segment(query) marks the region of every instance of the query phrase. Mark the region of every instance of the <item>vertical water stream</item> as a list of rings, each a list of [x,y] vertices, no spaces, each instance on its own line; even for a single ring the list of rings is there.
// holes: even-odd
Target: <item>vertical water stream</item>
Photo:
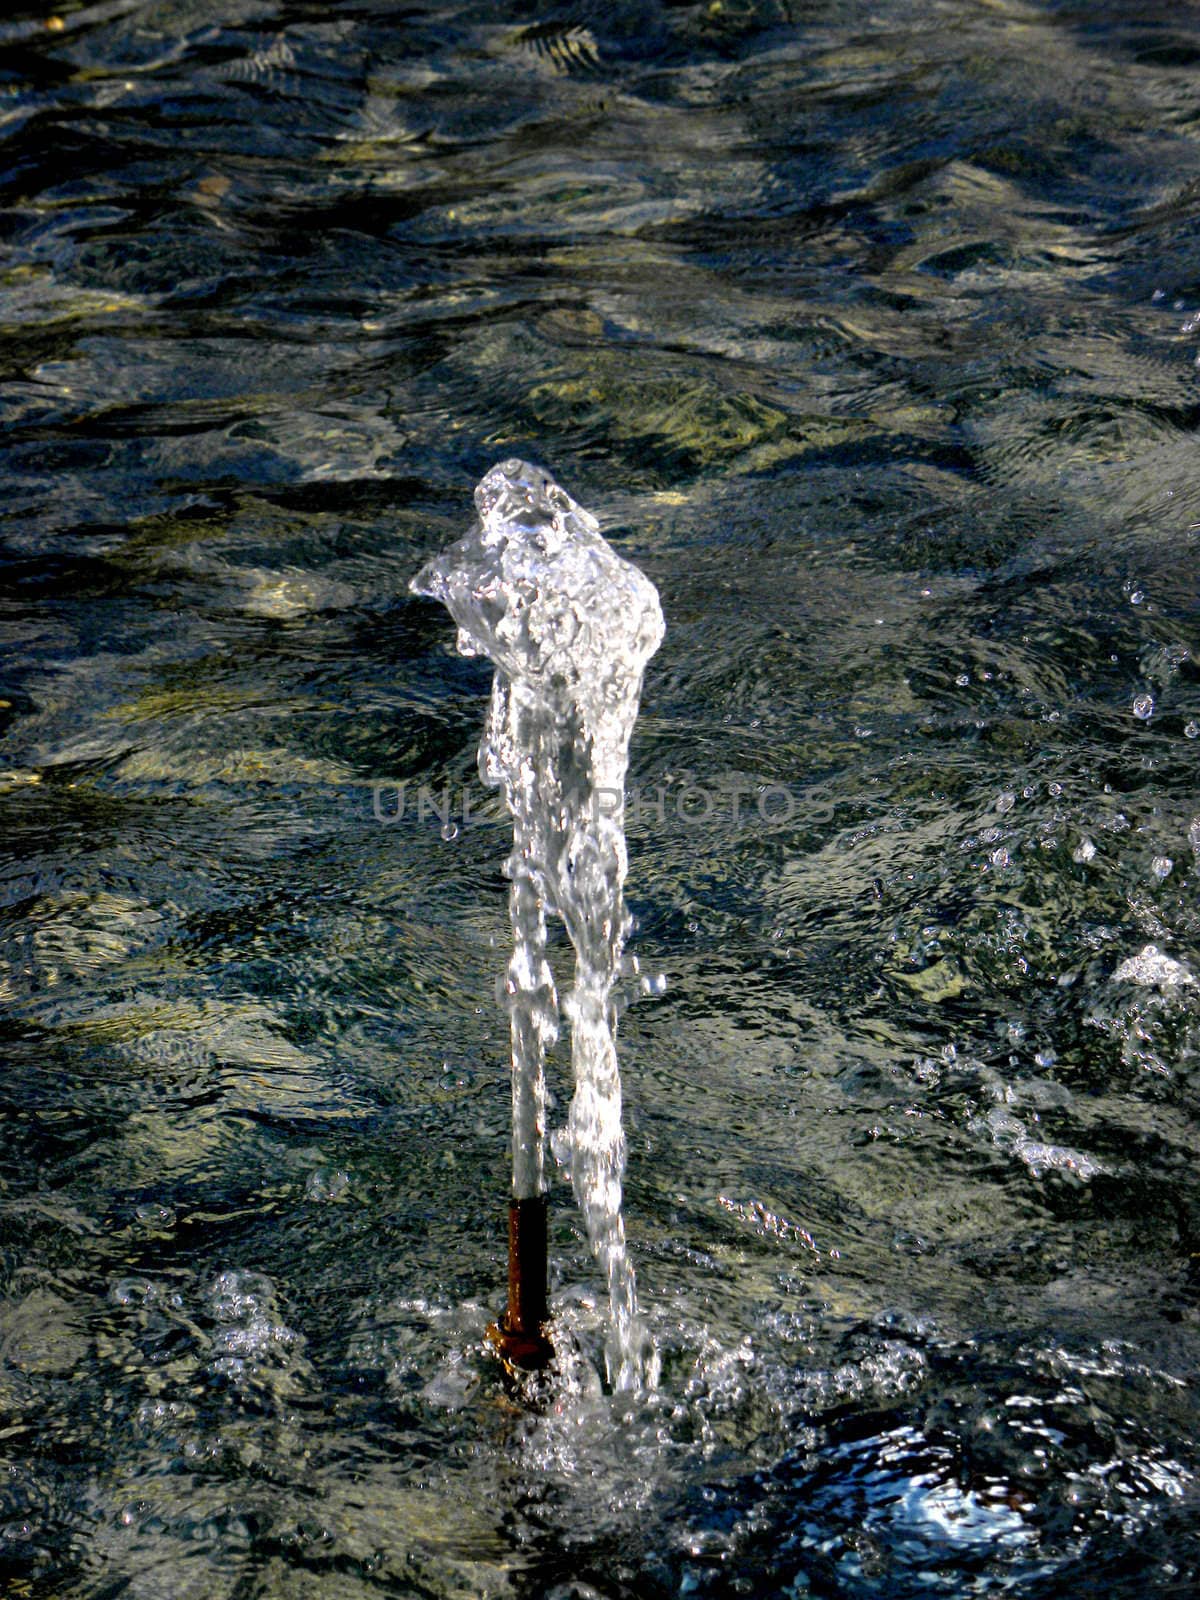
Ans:
[[[630,921],[622,895],[628,859],[623,827],[625,774],[645,666],[663,638],[663,618],[654,584],[604,542],[595,519],[537,467],[511,459],[490,469],[474,492],[478,516],[468,535],[427,564],[412,582],[415,592],[444,602],[459,627],[458,646],[465,655],[486,654],[497,668],[478,762],[484,783],[501,788],[513,818],[514,840],[508,868],[514,949],[506,974],[506,1002],[511,1018],[513,1090],[513,1194],[520,1201],[544,1190],[545,1050],[557,1038],[560,1004],[546,950],[547,914],[561,917],[576,954],[574,983],[560,1005],[570,1023],[574,1090],[566,1132],[572,1182],[593,1251],[605,1271],[611,1307],[610,1378],[617,1389],[646,1382],[651,1352],[637,1316],[635,1279],[625,1243],[621,1206],[624,1148],[612,994]]]

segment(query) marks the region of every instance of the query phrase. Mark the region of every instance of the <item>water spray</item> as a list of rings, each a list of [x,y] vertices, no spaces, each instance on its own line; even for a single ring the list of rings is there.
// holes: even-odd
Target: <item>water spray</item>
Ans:
[[[507,864],[514,945],[503,988],[512,1030],[513,1186],[509,1209],[508,1310],[488,1333],[506,1364],[525,1370],[543,1368],[552,1357],[547,1290],[547,1203],[545,1179],[545,1052],[559,1036],[560,1003],[546,952],[547,915],[561,918],[576,953],[574,983],[560,1005],[570,1022],[574,1092],[562,1145],[593,1252],[605,1271],[611,1312],[607,1359],[614,1388],[633,1388],[645,1381],[651,1349],[637,1315],[635,1275],[626,1250],[621,1205],[625,1152],[612,994],[630,921],[625,905],[624,781],[644,670],[664,633],[655,585],[603,540],[597,521],[538,467],[511,459],[490,469],[474,492],[478,518],[467,535],[423,567],[411,589],[445,604],[458,625],[458,648],[464,655],[487,655],[496,668],[478,763],[484,783],[501,788],[513,820],[513,848]]]

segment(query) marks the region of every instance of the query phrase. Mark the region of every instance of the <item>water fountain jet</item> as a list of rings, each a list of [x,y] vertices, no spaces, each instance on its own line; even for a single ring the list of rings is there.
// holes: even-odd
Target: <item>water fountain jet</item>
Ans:
[[[561,917],[576,953],[574,985],[561,1004],[570,1022],[575,1087],[566,1131],[572,1182],[593,1252],[605,1270],[611,1311],[608,1366],[615,1388],[634,1388],[647,1379],[648,1342],[637,1317],[635,1277],[625,1244],[621,1205],[624,1147],[612,993],[630,923],[622,895],[628,860],[623,828],[625,775],[644,669],[663,637],[663,618],[654,584],[606,543],[595,519],[540,469],[517,459],[494,466],[474,490],[478,517],[467,535],[424,566],[410,584],[414,592],[444,602],[457,624],[460,652],[490,657],[496,669],[478,763],[484,783],[501,788],[513,819],[514,845],[507,864],[514,949],[505,977],[505,1004],[510,1014],[513,1100],[513,1189],[509,1212],[509,1288],[507,1312],[490,1334],[505,1362],[522,1369],[544,1367],[552,1357],[546,1286],[545,1051],[558,1037],[560,1003],[546,952],[547,913]]]

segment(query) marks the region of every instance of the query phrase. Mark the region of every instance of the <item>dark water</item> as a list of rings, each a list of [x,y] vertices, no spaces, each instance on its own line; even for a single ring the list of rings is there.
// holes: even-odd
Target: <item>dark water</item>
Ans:
[[[3,619],[0,990],[5,1002],[0,1163],[0,1593],[32,1600],[367,1600],[371,1597],[1188,1596],[1198,1583],[1200,967],[1200,466],[1200,12],[1186,5],[1005,0],[401,5],[119,0],[59,14],[11,8],[0,28]],[[561,1178],[554,1193],[555,1294],[570,1368],[542,1414],[515,1409],[480,1343],[501,1296],[507,1145],[506,1024],[493,992],[504,959],[507,829],[473,774],[489,670],[457,657],[443,612],[405,592],[420,561],[465,529],[475,479],[510,454],[544,461],[658,584],[668,622],[633,743],[630,893],[645,988],[631,978],[621,1038],[629,1146],[627,1226],[664,1374],[655,1393],[611,1398],[600,1385],[600,1287]],[[450,791],[450,822],[417,799]]]

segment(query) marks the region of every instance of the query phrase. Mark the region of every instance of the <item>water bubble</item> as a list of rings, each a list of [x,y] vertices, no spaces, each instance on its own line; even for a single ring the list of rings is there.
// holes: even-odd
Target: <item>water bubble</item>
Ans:
[[[1190,720],[1184,727],[1183,731],[1186,738],[1193,740],[1200,736],[1200,725],[1194,720]]]
[[[962,687],[969,686],[970,681],[969,674],[963,673],[957,676],[955,680],[956,685]]]
[[[1144,590],[1135,588],[1130,592],[1129,597],[1130,603],[1135,606],[1142,604],[1145,598]]]
[[[1063,785],[1056,781],[1050,783],[1048,787],[1048,792],[1050,796],[1056,798],[1061,797],[1064,792]]]
[[[1163,856],[1156,856],[1151,864],[1154,875],[1159,881],[1163,881],[1171,872],[1173,868],[1173,859]]]
[[[459,834],[459,827],[457,823],[451,820],[443,824],[440,830],[440,834],[443,840],[447,842],[451,842],[457,838]]]
[[[994,809],[1001,813],[1007,813],[1014,807],[1016,797],[1015,793],[1007,791],[1000,794],[996,800]]]
[[[1000,847],[991,854],[990,859],[992,865],[998,868],[1002,868],[1010,865],[1010,855],[1008,850],[1004,847]]]
[[[339,1169],[325,1169],[311,1172],[306,1180],[305,1189],[306,1199],[323,1202],[337,1201],[345,1196],[350,1187],[351,1180],[347,1173]]]
[[[159,1293],[158,1287],[148,1279],[133,1277],[119,1279],[111,1285],[109,1291],[109,1301],[115,1305],[150,1305],[157,1300]]]
[[[1151,695],[1143,693],[1136,696],[1133,701],[1132,706],[1133,715],[1140,720],[1146,721],[1152,717],[1155,707],[1155,702]]]

